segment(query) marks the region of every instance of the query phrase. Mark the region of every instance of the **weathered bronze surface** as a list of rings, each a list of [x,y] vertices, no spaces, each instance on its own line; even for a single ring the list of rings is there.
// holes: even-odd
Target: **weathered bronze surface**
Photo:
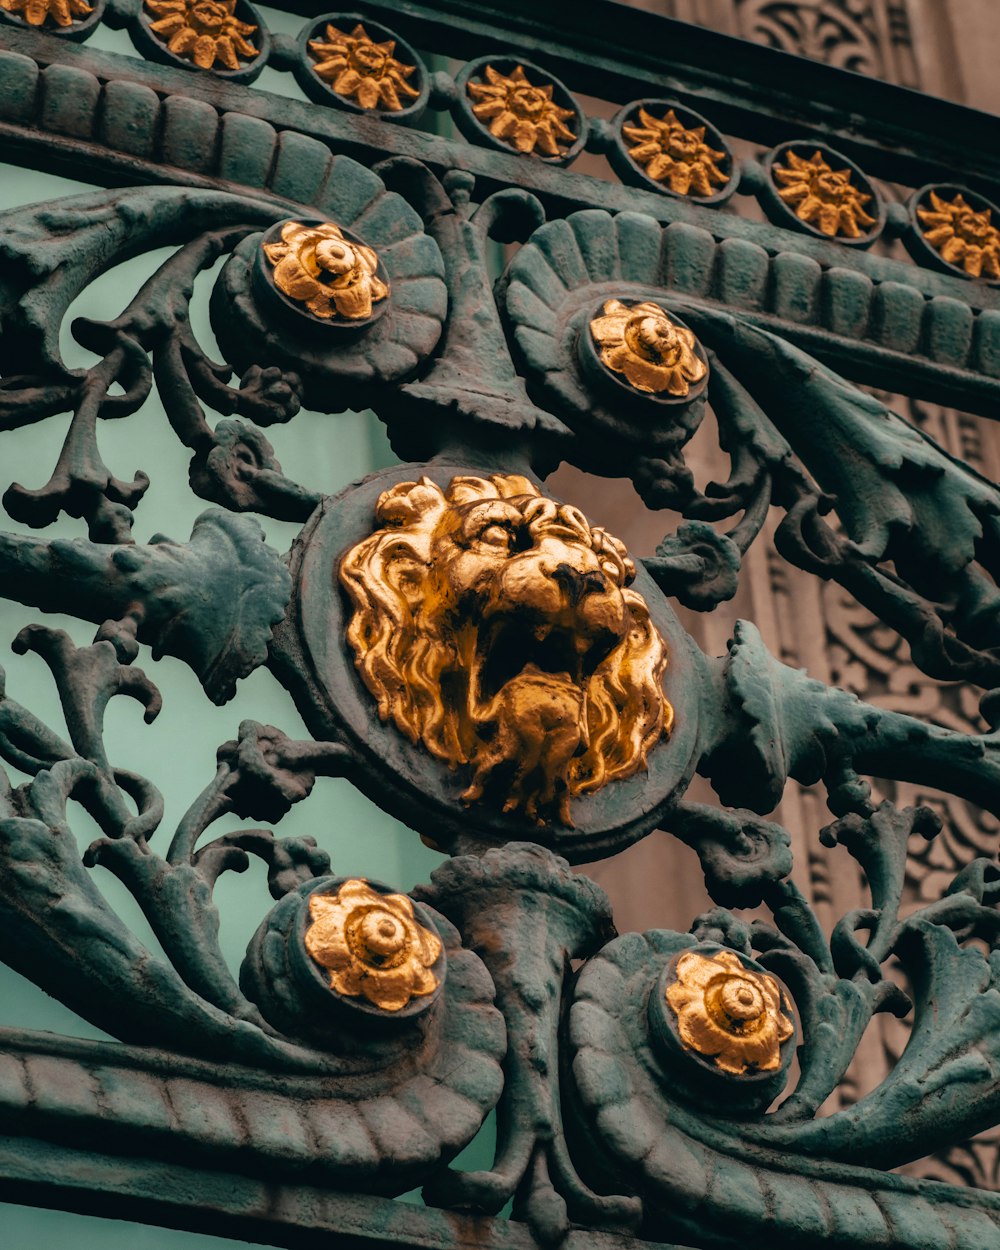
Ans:
[[[570,24],[555,0],[374,0],[364,8],[371,66],[413,65],[397,107],[347,76],[356,16],[313,17],[297,38],[274,35],[249,3],[201,8],[202,33],[176,8],[143,60],[76,46],[101,18],[141,43],[151,15],[130,0],[96,0],[89,16],[42,32],[3,10],[0,136],[17,158],[116,186],[6,213],[0,220],[0,434],[66,414],[50,479],[9,484],[2,504],[21,529],[0,535],[2,594],[94,624],[93,644],[29,623],[14,644],[49,667],[66,724],[55,729],[0,690],[0,958],[116,1040],[114,1044],[11,1028],[0,1037],[2,1195],[81,1206],[112,1185],[134,1215],[280,1244],[346,1238],[352,1245],[615,1246],[995,1250],[1000,1199],[983,1186],[929,1185],[892,1169],[1000,1121],[997,866],[983,830],[977,859],[935,859],[935,897],[904,902],[909,847],[943,832],[939,810],[873,796],[870,784],[926,786],[999,813],[1000,491],[886,399],[894,390],[995,415],[1000,394],[1000,290],[929,243],[915,209],[927,187],[982,214],[1000,184],[1000,127],[992,120],[746,44],[739,76],[723,80],[727,41],[625,6],[581,6]],[[787,561],[878,616],[888,649],[909,646],[919,684],[977,682],[984,723],[948,729],[902,705],[868,704],[775,658],[747,620],[705,656],[669,602],[703,612],[732,597],[774,531],[766,563]],[[244,718],[167,837],[156,781],[120,766],[103,733],[108,702],[127,694],[155,718],[162,696],[143,669],[147,648],[185,661],[217,704],[265,664],[296,700],[310,739]],[[271,832],[295,804],[313,801],[319,828],[340,813],[314,796],[319,778],[348,779],[448,857],[411,893],[340,875],[313,838]],[[615,934],[609,899],[554,851],[590,863],[657,831],[698,860],[713,904],[674,928]],[[156,388],[190,460],[191,489],[211,505],[182,542],[143,530],[147,474],[117,479],[101,453]],[[295,421],[302,405],[326,416],[308,428],[336,446],[344,411],[374,408],[402,461],[334,495],[285,473],[265,429]],[[540,483],[561,462],[629,481],[669,529],[654,551],[635,561],[599,527],[600,501],[557,502]],[[236,976],[223,953],[214,889],[257,859],[271,895]],[[906,1050],[870,1093],[824,1116],[879,1015],[910,1021]],[[864,907],[805,897],[792,875],[809,829],[865,879]],[[68,317],[96,277],[137,256],[151,268],[105,320]],[[657,183],[620,142],[641,102],[675,163]],[[496,1152],[479,1170],[449,1170],[495,1108]],[[209,307],[222,364],[198,342],[192,300],[218,262]],[[309,84],[311,104],[240,86],[264,68]],[[156,936],[124,923],[95,867],[115,873]],[[621,185],[570,167],[584,148],[628,167]],[[304,527],[284,557],[245,512]],[[702,425],[728,467],[706,481],[690,443]],[[415,128],[424,104],[451,114],[469,141]],[[718,180],[673,177],[705,137]],[[776,812],[790,786],[803,787],[795,839]],[[769,222],[718,209],[729,194],[754,197]],[[876,179],[914,188],[909,210],[882,203]],[[218,32],[239,13],[252,60]],[[882,231],[914,251],[860,254]],[[66,332],[91,354],[78,370],[61,357]],[[388,1201],[418,1186],[444,1211]],[[334,29],[327,81],[310,50]],[[573,92],[609,105],[589,119]],[[430,75],[414,47],[441,54]],[[57,517],[80,534],[46,536]]]
[[[359,22],[349,34],[332,24],[326,25],[324,38],[309,41],[309,53],[314,62],[313,71],[336,92],[366,110],[382,109],[398,112],[420,95],[407,80],[415,71],[415,66],[405,64],[393,56],[397,44],[392,40],[376,42]]]
[[[490,133],[519,152],[529,154],[536,151],[547,156],[560,156],[578,137],[565,123],[574,116],[573,110],[562,108],[553,101],[553,85],[532,83],[520,64],[506,75],[487,64],[482,72],[486,82],[468,82],[467,90],[475,117],[488,126]]]
[[[590,524],[577,509],[548,500],[523,476],[455,477],[445,492],[429,479],[404,483],[383,494],[377,504],[375,533],[344,555],[338,576],[354,607],[347,634],[361,678],[377,701],[380,717],[451,766],[471,765],[471,779],[461,798],[468,803],[487,798],[509,812],[520,810],[539,822],[556,819],[571,827],[570,798],[599,790],[646,767],[648,754],[670,729],[674,714],[660,686],[669,657],[642,598],[628,587],[636,571],[621,542]]]

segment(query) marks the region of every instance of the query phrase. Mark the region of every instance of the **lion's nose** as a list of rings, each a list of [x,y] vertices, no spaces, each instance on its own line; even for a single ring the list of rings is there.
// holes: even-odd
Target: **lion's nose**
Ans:
[[[595,571],[581,572],[572,566],[564,562],[558,564],[552,573],[553,579],[565,593],[571,604],[575,605],[588,594],[605,592],[607,588],[606,580],[601,572]]]

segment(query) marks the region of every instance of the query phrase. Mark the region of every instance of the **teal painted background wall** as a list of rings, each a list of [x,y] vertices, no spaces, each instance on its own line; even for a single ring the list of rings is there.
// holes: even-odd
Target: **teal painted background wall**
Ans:
[[[166,841],[178,819],[214,773],[216,749],[246,717],[276,725],[291,736],[308,736],[289,697],[265,670],[241,683],[236,698],[222,709],[209,704],[189,668],[169,658],[153,663],[147,651],[137,660],[166,696],[163,711],[152,727],[143,724],[139,704],[116,699],[109,708],[107,741],[112,762],[151,778],[166,796],[166,818],[158,836]],[[382,879],[403,890],[426,878],[439,857],[424,847],[415,834],[388,817],[346,782],[321,778],[311,799],[292,810],[279,827],[284,834],[313,834],[329,852],[336,873]],[[143,542],[156,532],[186,540],[195,516],[209,506],[191,494],[186,481],[189,455],[170,430],[161,404],[154,396],[136,416],[107,425],[100,431],[102,453],[115,475],[129,480],[138,467],[150,474],[151,487],[136,513],[135,538]],[[330,494],[393,459],[379,424],[370,413],[330,417],[303,412],[288,426],[267,431],[288,476]],[[0,1206],[1,1250],[33,1250],[64,1245],[77,1250],[207,1250],[237,1244],[228,1240],[20,1206]],[[93,640],[93,626],[0,601],[0,664],[7,670],[9,694],[61,732],[63,722],[54,687],[39,657],[13,657],[9,644],[22,626],[34,620],[66,629],[79,645]],[[0,436],[0,493],[14,480],[30,488],[43,486],[54,465],[70,419],[61,417]],[[103,1035],[21,977],[0,965],[0,1026],[25,1027],[84,1037]],[[218,888],[224,950],[237,970],[247,942],[271,903],[264,872],[224,876]],[[85,294],[68,316],[115,317],[168,250],[109,272]],[[0,209],[79,192],[83,188],[59,177],[0,166]],[[120,913],[156,949],[156,941],[125,888],[104,869],[96,869],[99,884]],[[194,328],[207,348],[214,349],[205,303],[212,277],[205,275],[193,314]],[[293,524],[265,521],[268,540],[281,551],[287,550],[299,528]],[[132,52],[124,34],[100,30],[93,44],[115,51]],[[260,87],[299,95],[290,77],[265,70]],[[95,359],[64,334],[63,351],[68,364],[83,367]],[[77,808],[76,828],[82,850],[99,833],[84,811]],[[301,19],[264,11],[272,29],[295,33]],[[64,519],[44,533],[77,536],[86,531],[80,522]],[[218,834],[246,824],[234,818],[213,828]],[[9,530],[24,529],[5,516],[0,523]],[[108,1212],[114,1211],[114,1195],[108,1194]]]

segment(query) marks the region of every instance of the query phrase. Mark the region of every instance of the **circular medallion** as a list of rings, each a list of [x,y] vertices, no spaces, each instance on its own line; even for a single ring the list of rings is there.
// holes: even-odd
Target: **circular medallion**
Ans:
[[[271,46],[270,35],[257,10],[248,0],[142,0],[136,18],[128,24],[128,32],[138,51],[150,60],[191,70],[209,71],[219,77],[245,84],[254,81],[266,66]]]
[[[718,204],[728,199],[736,189],[739,180],[732,152],[720,132],[699,114],[668,99],[648,99],[633,102],[623,107],[612,121],[612,143],[608,153],[612,166],[624,182],[702,204]]]
[[[539,67],[523,59],[506,56],[487,56],[468,63],[456,79],[457,96],[454,113],[459,128],[468,139],[507,152],[531,156],[551,164],[567,165],[583,150],[587,135],[587,120],[578,103],[561,82]]]
[[[388,191],[378,176],[346,156],[336,156],[323,197],[325,215],[281,220],[262,234],[250,234],[234,249],[214,284],[210,307],[212,326],[226,360],[241,374],[263,361],[301,378],[303,405],[314,411],[333,412],[369,405],[372,383],[395,384],[412,375],[438,342],[447,307],[443,258],[415,210],[397,193]]]
[[[765,173],[762,201],[771,218],[785,226],[854,247],[868,247],[881,234],[886,218],[885,205],[874,186],[857,165],[826,145],[807,139],[785,142],[769,152],[763,162]]]
[[[579,358],[587,377],[615,399],[634,408],[649,405],[671,408],[691,404],[703,394],[708,384],[709,368],[704,348],[684,322],[657,300],[613,299],[601,301],[585,326],[581,326],[578,342]]]
[[[521,840],[541,842],[578,862],[599,858],[632,843],[655,826],[661,804],[685,787],[694,769],[702,659],[651,579],[618,542],[572,507],[550,499],[530,480],[463,465],[398,466],[375,475],[323,504],[293,550],[293,606],[272,647],[272,660],[315,737],[344,736],[362,761],[354,779],[376,802],[444,849]]]
[[[368,328],[388,310],[391,291],[388,275],[375,249],[351,231],[323,218],[297,218],[278,222],[262,234],[253,272],[254,287],[264,306],[294,321],[298,329],[309,331],[359,332]]]
[[[915,261],[967,279],[975,279],[993,284],[1000,283],[1000,208],[984,197],[964,187],[950,184],[927,185],[914,193],[908,204],[910,227],[903,239]]]
[[[318,17],[303,28],[298,38],[298,55],[294,70],[297,82],[310,99],[351,112],[398,122],[415,122],[427,108],[429,81],[425,66],[413,48],[393,31],[360,14],[335,12]]]
[[[107,0],[38,0],[0,0],[0,21],[16,27],[38,30],[47,35],[54,35],[73,42],[82,42],[88,39],[102,20]]]

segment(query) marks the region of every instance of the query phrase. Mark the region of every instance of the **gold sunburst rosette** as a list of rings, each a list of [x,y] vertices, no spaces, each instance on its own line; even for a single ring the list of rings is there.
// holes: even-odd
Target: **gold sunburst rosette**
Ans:
[[[874,186],[854,163],[834,150],[810,140],[795,140],[777,146],[764,161],[767,174],[763,204],[776,219],[801,231],[851,246],[866,247],[878,237],[885,223],[886,210]]]
[[[357,14],[331,12],[315,19],[303,29],[298,38],[298,55],[294,70],[296,78],[305,93],[313,100],[349,111],[396,121],[413,122],[425,111],[429,94],[429,82],[426,68],[416,51],[395,32],[368,18],[361,19]]]
[[[670,100],[645,99],[624,106],[611,122],[612,140],[608,155],[615,169],[624,181],[680,198],[715,204],[727,199],[735,190],[737,181],[733,156],[723,136],[702,116]]]
[[[199,71],[208,71],[234,81],[251,82],[258,76],[266,64],[270,46],[270,36],[260,16],[249,0],[142,0],[138,21],[129,26],[129,32],[138,49],[150,59]]]
[[[911,229],[906,241],[915,259],[969,279],[976,279],[994,284],[1000,282],[1000,207],[964,187],[932,184],[916,192],[910,202]]]
[[[85,39],[100,20],[105,6],[102,0],[94,0],[93,5],[85,0],[0,0],[0,18],[14,25],[23,25],[42,30],[47,34],[60,35],[72,41]]]
[[[582,150],[587,134],[586,119],[579,105],[563,84],[544,70],[524,59],[499,56],[481,58],[468,64],[456,80],[457,95],[455,116],[461,130],[470,140],[523,156],[529,156],[554,164],[568,164]]]

